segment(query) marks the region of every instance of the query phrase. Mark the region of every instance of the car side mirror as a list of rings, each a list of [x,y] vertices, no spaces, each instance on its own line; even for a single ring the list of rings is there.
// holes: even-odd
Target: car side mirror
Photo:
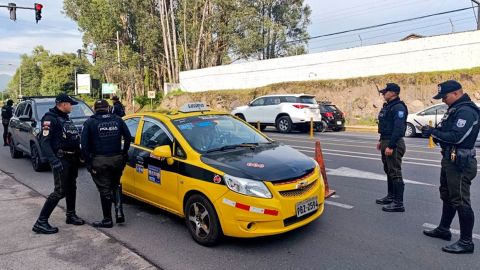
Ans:
[[[165,146],[160,146],[155,148],[153,152],[153,155],[157,157],[165,158],[167,160],[167,164],[172,166],[173,162],[171,151],[171,147],[168,145],[163,145]]]
[[[31,118],[29,116],[25,115],[21,116],[19,118],[20,122],[21,120],[22,122],[31,120]]]

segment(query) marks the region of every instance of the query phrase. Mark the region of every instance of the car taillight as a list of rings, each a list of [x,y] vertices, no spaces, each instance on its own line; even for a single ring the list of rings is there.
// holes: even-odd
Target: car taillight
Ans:
[[[307,105],[292,105],[298,109],[309,108],[309,106]]]
[[[342,113],[342,118],[345,118],[345,113]]]
[[[328,117],[333,117],[333,113],[329,112],[327,112],[324,114]]]

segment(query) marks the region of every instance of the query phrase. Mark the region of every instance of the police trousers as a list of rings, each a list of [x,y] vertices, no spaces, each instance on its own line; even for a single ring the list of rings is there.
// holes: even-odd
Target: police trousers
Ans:
[[[390,140],[383,140],[380,142],[381,146],[381,154],[384,171],[387,175],[387,178],[394,181],[403,181],[401,165],[402,165],[402,159],[406,151],[405,143],[403,138],[400,138],[397,144],[397,148],[393,149],[392,155],[388,156],[385,155],[385,151],[389,144]]]
[[[96,173],[92,175],[93,180],[96,185],[98,190],[100,194],[105,196],[110,195],[111,191],[115,189],[119,185],[122,174],[124,167],[123,158],[124,157],[120,154],[112,156],[97,156],[93,157],[92,164],[92,168]]]
[[[54,191],[47,197],[51,199],[58,200],[63,199],[68,193],[72,192],[75,193],[77,188],[76,183],[76,179],[78,175],[78,160],[76,155],[67,155],[61,158],[58,158],[63,165],[63,169],[60,171],[53,170],[54,180]]]
[[[3,132],[3,136],[4,144],[8,143],[7,142],[8,127],[8,123],[7,121],[6,125],[2,119],[3,130],[4,128]]]
[[[469,164],[463,170],[457,165],[453,163],[447,158],[442,158],[441,163],[440,188],[439,187],[440,194],[440,198],[444,201],[451,204],[454,209],[462,205],[465,205],[471,207],[470,192],[471,181],[477,176],[477,162],[475,158],[472,158]]]

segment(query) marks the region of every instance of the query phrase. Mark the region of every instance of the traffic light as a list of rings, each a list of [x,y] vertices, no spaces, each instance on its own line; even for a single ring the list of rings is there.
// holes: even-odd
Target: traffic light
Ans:
[[[97,53],[95,53],[97,52],[93,53],[93,63],[95,64],[96,63]]]
[[[42,17],[41,14],[43,6],[42,4],[35,3],[34,5],[36,18],[36,23],[38,23],[39,19],[40,21]]]
[[[10,19],[14,21],[16,21],[16,4],[14,3],[8,3],[8,8],[10,12]]]

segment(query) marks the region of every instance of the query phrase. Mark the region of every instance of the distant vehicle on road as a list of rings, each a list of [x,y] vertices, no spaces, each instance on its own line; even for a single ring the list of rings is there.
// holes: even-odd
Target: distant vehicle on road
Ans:
[[[249,123],[257,127],[257,121],[260,121],[260,129],[263,130],[268,126],[275,126],[278,131],[282,133],[288,133],[295,129],[301,132],[309,132],[311,119],[312,117],[314,124],[320,124],[322,120],[320,115],[319,106],[315,100],[315,96],[303,94],[284,94],[282,95],[268,95],[257,98],[245,106],[238,107],[233,110],[232,114]]]
[[[320,107],[320,113],[322,117],[322,122],[316,125],[316,130],[320,132],[324,132],[328,129],[338,132],[339,131],[345,130],[345,114],[335,105],[329,102],[325,102],[319,101],[318,103]]]
[[[48,169],[48,162],[41,149],[39,142],[41,130],[41,119],[49,109],[55,107],[55,97],[23,97],[21,102],[18,104],[13,117],[11,118],[7,134],[9,141],[11,158],[19,158],[26,154],[31,157],[33,169],[38,172]],[[69,116],[79,130],[81,132],[84,122],[93,114],[93,110],[89,106],[79,99],[72,97],[79,104],[73,105],[73,109]]]

